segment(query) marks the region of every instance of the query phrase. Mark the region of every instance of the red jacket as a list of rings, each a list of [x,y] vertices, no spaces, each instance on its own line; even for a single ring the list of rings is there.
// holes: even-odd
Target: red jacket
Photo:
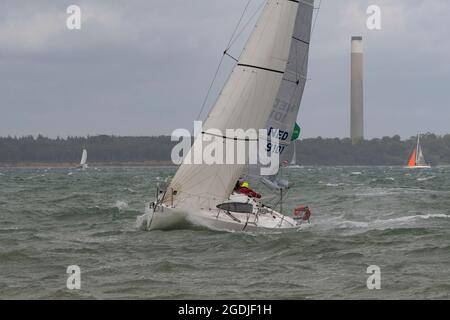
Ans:
[[[239,192],[248,196],[256,198],[261,198],[261,195],[246,187],[240,187],[239,190]]]

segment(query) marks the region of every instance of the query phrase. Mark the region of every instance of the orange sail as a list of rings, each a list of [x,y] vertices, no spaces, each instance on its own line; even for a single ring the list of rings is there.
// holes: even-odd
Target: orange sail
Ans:
[[[408,167],[412,167],[416,166],[416,150],[415,148],[408,163]]]

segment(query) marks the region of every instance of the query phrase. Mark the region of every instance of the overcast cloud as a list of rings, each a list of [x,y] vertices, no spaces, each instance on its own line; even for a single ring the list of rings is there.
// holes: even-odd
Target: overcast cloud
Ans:
[[[2,0],[0,4],[0,135],[42,134],[52,136],[109,134],[124,135],[150,135],[169,134],[176,128],[191,129],[220,58],[246,3],[242,0],[129,0],[86,0],[82,1],[40,0]],[[363,35],[365,51],[365,80],[366,134],[369,138],[398,134],[406,138],[419,132],[449,133],[450,109],[449,101],[450,67],[450,0],[323,0],[312,40],[309,79],[299,117],[304,137],[345,137],[349,135],[350,39],[352,35]],[[82,31],[69,31],[66,27],[66,7],[75,3],[82,8]],[[366,9],[372,3],[382,8],[382,31],[369,31],[366,27]],[[227,63],[210,100],[209,107],[227,75],[231,62]],[[237,56],[246,33],[232,50]],[[263,0],[253,0],[252,14]]]

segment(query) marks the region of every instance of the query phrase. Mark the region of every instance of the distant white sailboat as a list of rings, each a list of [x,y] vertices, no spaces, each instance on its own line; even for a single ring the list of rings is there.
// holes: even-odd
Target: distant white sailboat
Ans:
[[[79,166],[79,168],[86,169],[88,168],[87,161],[87,150],[85,149],[83,149],[81,160]]]
[[[211,142],[204,138],[208,129],[213,128],[224,132],[228,129],[272,129],[275,136],[282,131],[284,137],[279,146],[270,146],[274,149],[285,150],[289,146],[306,80],[306,76],[314,0],[267,0],[258,22],[217,101],[203,126],[203,132],[197,138],[186,159],[191,159],[191,151],[202,145],[206,149]],[[151,230],[172,228],[179,223],[188,222],[208,227],[214,230],[262,232],[266,231],[299,230],[309,218],[310,212],[307,207],[298,207],[291,216],[284,215],[280,204],[280,212],[263,204],[260,200],[240,193],[233,192],[236,182],[244,173],[246,165],[240,164],[197,164],[183,163],[178,170],[168,186],[162,189],[157,188],[157,200],[151,203],[146,214],[137,218],[137,226]],[[280,191],[282,204],[283,184],[274,173],[270,181],[275,189]],[[224,136],[223,139],[236,140],[235,136]]]
[[[302,168],[302,166],[298,165],[297,162],[296,146],[296,142],[295,141],[291,144],[293,144],[293,154],[292,159],[290,163],[287,167],[287,168],[291,169]]]
[[[418,134],[417,138],[417,142],[416,146],[411,155],[407,165],[407,168],[414,169],[424,169],[431,168],[431,166],[426,163],[420,143],[420,134]]]

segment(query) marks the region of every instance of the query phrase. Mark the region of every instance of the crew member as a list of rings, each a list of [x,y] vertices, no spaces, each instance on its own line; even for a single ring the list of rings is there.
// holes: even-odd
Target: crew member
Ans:
[[[251,189],[250,190],[249,183],[245,180],[241,182],[239,188],[238,192],[246,195],[250,197],[257,198],[261,198],[261,195]]]
[[[309,207],[307,206],[299,206],[295,208],[293,213],[294,217],[294,219],[298,220],[309,221],[312,213]]]

